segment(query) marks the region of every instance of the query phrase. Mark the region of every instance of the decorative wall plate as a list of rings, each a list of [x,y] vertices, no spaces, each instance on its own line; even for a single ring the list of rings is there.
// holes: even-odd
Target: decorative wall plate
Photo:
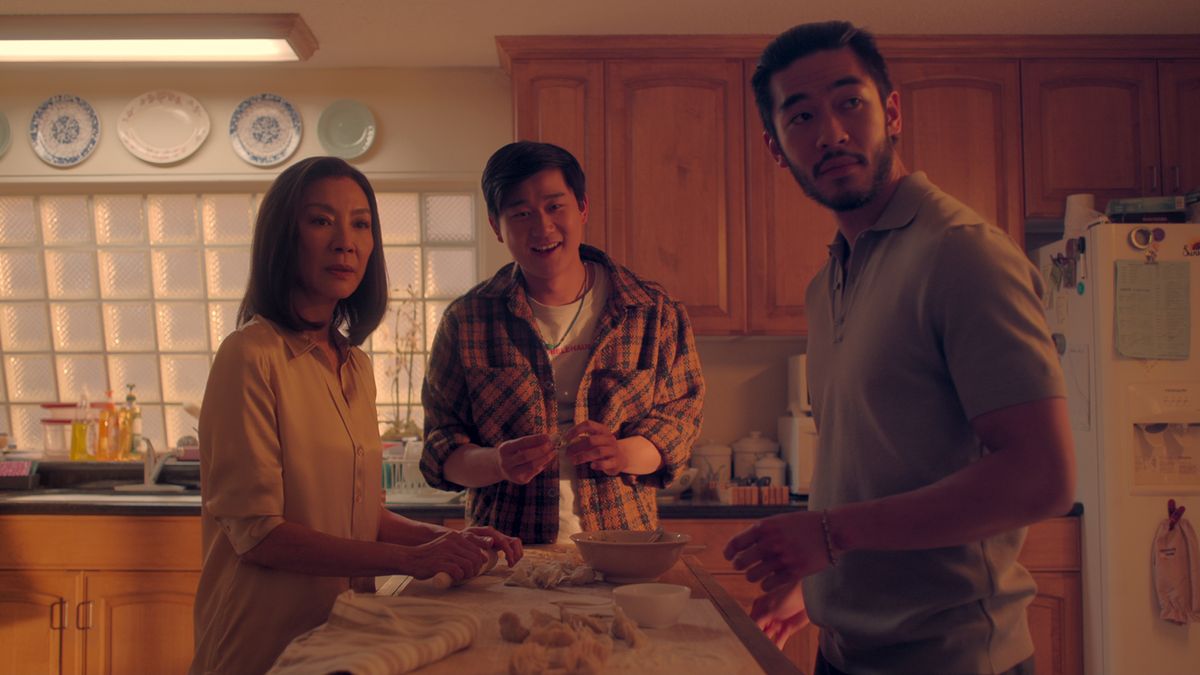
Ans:
[[[210,128],[209,115],[197,100],[187,94],[170,90],[156,90],[145,93],[131,101],[122,112],[117,125],[119,139],[129,152],[140,159],[155,164],[167,164],[181,161],[195,152],[207,138]]]
[[[36,154],[45,162],[54,166],[67,167],[80,163],[94,151],[100,137],[100,121],[94,109],[84,99],[71,95],[56,95],[42,102],[35,111],[31,120],[29,132],[31,143]]]
[[[272,166],[285,160],[293,154],[300,143],[302,128],[300,115],[290,103],[278,95],[263,93],[244,99],[234,111],[229,124],[229,135],[235,153],[246,162],[259,166]]]
[[[325,151],[332,156],[347,159],[358,157],[367,151],[373,143],[376,133],[375,119],[369,109],[358,100],[342,99],[331,103],[322,113],[318,123],[318,137]]]

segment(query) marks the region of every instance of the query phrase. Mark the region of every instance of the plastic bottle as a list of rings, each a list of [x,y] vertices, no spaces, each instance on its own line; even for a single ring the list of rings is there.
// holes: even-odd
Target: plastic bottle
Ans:
[[[89,428],[87,395],[83,394],[80,399],[71,427],[70,456],[71,461],[87,461],[93,458],[89,454],[88,432]]]
[[[126,404],[123,411],[126,416],[126,422],[128,433],[128,442],[121,445],[123,458],[128,460],[141,459],[141,447],[140,440],[142,433],[142,420],[140,408],[137,403],[134,391],[135,384],[127,384]]]
[[[117,431],[117,412],[113,397],[112,389],[106,391],[107,401],[100,411],[98,422],[96,450],[96,459],[100,461],[111,461],[118,458]]]

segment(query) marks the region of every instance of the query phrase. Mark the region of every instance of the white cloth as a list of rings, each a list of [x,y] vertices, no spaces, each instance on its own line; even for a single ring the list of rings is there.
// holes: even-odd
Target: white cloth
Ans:
[[[1155,589],[1160,605],[1160,618],[1180,625],[1191,621],[1200,622],[1200,554],[1197,536],[1188,520],[1180,518],[1173,529],[1169,527],[1169,520],[1165,519],[1160,523],[1154,536],[1153,567]]]
[[[323,675],[346,672],[355,675],[390,675],[409,672],[471,645],[480,630],[478,618],[464,608],[432,599],[378,596],[347,591],[339,595],[327,622],[293,640],[276,661],[268,675]]]

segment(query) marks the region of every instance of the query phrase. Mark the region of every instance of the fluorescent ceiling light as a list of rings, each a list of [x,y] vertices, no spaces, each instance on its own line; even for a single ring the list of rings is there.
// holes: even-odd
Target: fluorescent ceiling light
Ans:
[[[0,16],[0,62],[273,62],[306,60],[317,50],[317,41],[298,14],[231,14],[179,15],[38,15]]]

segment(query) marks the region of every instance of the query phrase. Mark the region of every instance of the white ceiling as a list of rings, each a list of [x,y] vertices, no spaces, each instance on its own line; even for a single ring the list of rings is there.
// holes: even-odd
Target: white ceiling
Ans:
[[[915,0],[208,0],[203,3],[169,3],[159,0],[3,0],[0,12],[11,14],[169,13],[173,12],[300,13],[318,38],[319,50],[303,67],[376,67],[497,66],[495,35],[656,34],[774,34],[794,24],[816,20],[847,19],[881,34],[1107,34],[1200,32],[1200,2],[1193,0]]]

